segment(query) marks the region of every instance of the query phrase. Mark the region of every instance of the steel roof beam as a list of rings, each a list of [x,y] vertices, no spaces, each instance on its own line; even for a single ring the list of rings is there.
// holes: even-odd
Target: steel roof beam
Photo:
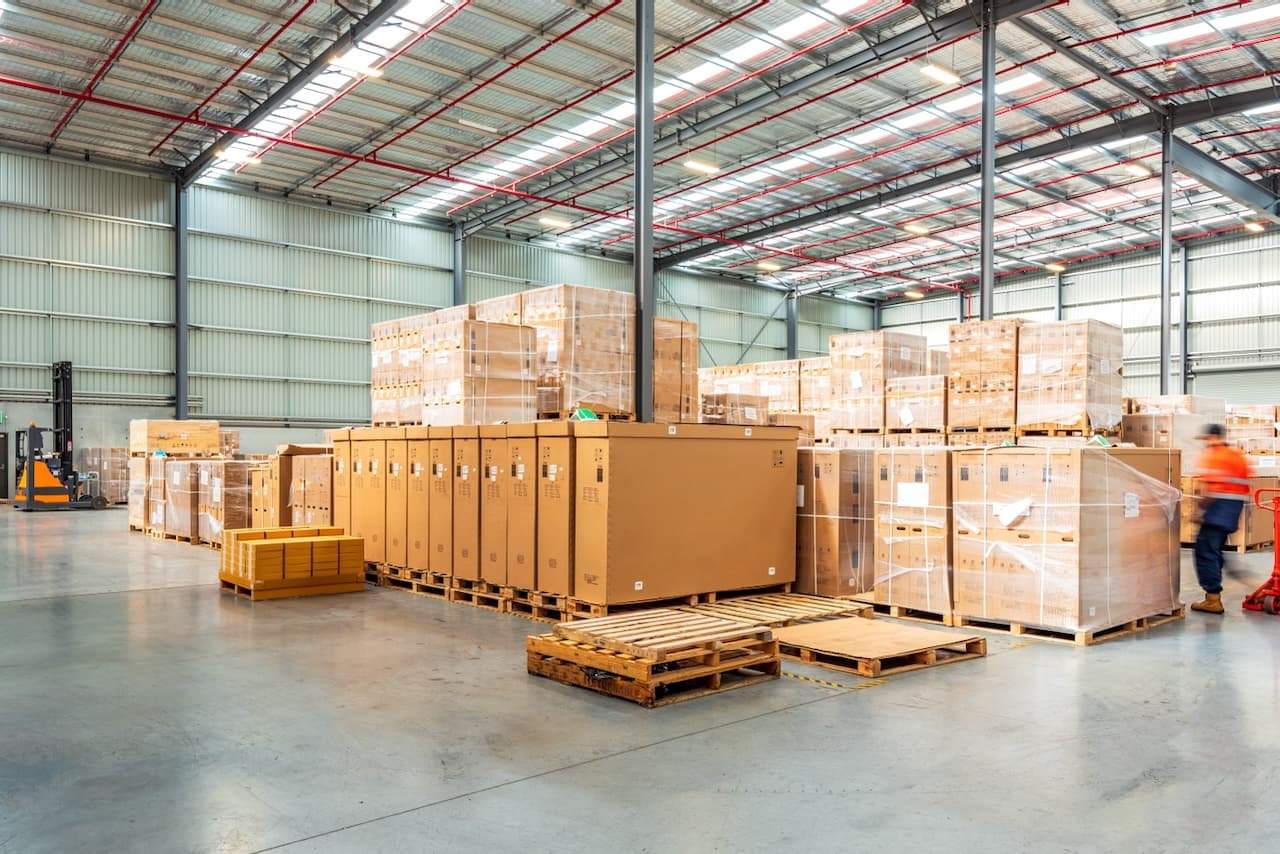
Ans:
[[[269,96],[256,108],[235,125],[236,130],[242,132],[249,131],[289,101],[302,89],[330,67],[333,59],[353,47],[370,32],[388,21],[405,4],[407,0],[383,0],[301,71]],[[214,143],[206,148],[179,173],[179,186],[184,189],[196,181],[216,160],[216,152],[240,138],[243,133],[227,132]]]
[[[1171,139],[1173,165],[1177,170],[1193,177],[1222,195],[1257,212],[1261,216],[1280,224],[1280,199],[1263,185],[1241,175],[1188,143],[1175,137]]]
[[[978,175],[977,165],[970,165],[912,183],[905,183],[897,188],[732,236],[732,240],[752,243],[777,234],[865,210],[969,180]],[[1159,133],[1159,117],[1149,112],[1136,117],[1120,120],[1050,142],[1016,151],[999,157],[994,161],[998,170],[1029,161],[1046,159],[1079,149],[1140,135]],[[1202,100],[1184,105],[1171,105],[1174,127],[1183,127],[1223,116],[1274,103],[1276,98],[1275,90],[1269,87]],[[662,270],[713,252],[716,244],[711,243],[655,259],[656,266]],[[912,175],[903,175],[903,181]]]
[[[1061,43],[1046,32],[1035,25],[1023,20],[1014,20],[1012,26],[1054,51],[1059,55],[1081,68],[1096,76],[1118,90],[1135,99],[1154,112],[1163,115],[1168,112],[1167,108],[1136,87],[1117,78],[1099,63],[1078,53],[1069,46]]]
[[[735,106],[655,140],[653,147],[655,155],[723,125],[753,114],[775,103],[805,92],[833,78],[870,66],[876,65],[917,52],[923,47],[971,35],[978,30],[977,22],[968,8],[960,8],[936,18],[930,22],[913,27],[821,68],[750,98]],[[579,188],[633,162],[633,154],[626,153],[542,189],[538,195],[554,195]],[[524,200],[501,205],[468,221],[464,227],[469,235],[514,214],[526,205]],[[1058,0],[1006,0],[997,13],[998,20],[1009,20],[1055,5]]]

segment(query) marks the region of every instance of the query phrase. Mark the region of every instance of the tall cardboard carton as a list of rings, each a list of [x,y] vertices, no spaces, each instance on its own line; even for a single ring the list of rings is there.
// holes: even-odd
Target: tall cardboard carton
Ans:
[[[947,377],[938,375],[893,378],[886,381],[886,428],[891,431],[945,431],[947,426]]]
[[[480,493],[480,578],[487,582],[507,586],[508,539],[507,535],[510,456],[507,425],[480,426],[480,474],[482,485]]]
[[[168,459],[165,464],[166,484],[165,489],[166,503],[164,523],[165,533],[198,541],[198,529],[199,467],[196,461],[177,459]]]
[[[634,412],[635,302],[630,294],[619,291],[568,284],[560,284],[522,292],[521,297],[521,323],[537,329],[538,413],[565,412],[582,406],[605,412]]]
[[[333,452],[334,458],[332,480],[333,491],[332,506],[332,524],[346,532],[351,532],[351,469],[352,465],[350,429],[341,429],[333,433]]]
[[[831,336],[829,350],[832,397],[831,409],[832,429],[880,430],[885,427],[885,397],[887,381],[896,377],[922,376],[927,373],[927,341],[924,337],[907,333],[873,331],[844,333]]]
[[[966,617],[1073,632],[1100,630],[1177,608],[1179,587],[1178,490],[1161,478],[1147,476],[1137,466],[1165,475],[1173,471],[1176,453],[1152,449],[1013,447],[957,451],[954,456],[955,558],[956,613]]]
[[[536,589],[551,594],[574,595],[575,515],[576,505],[575,484],[576,458],[575,422],[561,421],[537,422],[537,556]]]
[[[1118,431],[1123,413],[1122,374],[1124,347],[1123,332],[1119,327],[1096,320],[1077,320],[1060,322],[1024,324],[1019,330],[1018,349],[1019,357],[1017,411],[1017,425],[1021,430],[1072,429],[1084,431]]]
[[[791,413],[800,413],[800,361],[794,359],[762,362],[755,365],[755,373],[758,392],[769,399],[768,406],[769,412]]]
[[[679,423],[697,420],[697,396],[698,342],[697,323],[659,317],[654,319],[654,356],[653,389],[654,419],[655,423]]]
[[[386,533],[387,469],[387,443],[404,441],[404,428],[358,428],[351,431],[352,461],[352,534],[364,540],[364,557],[367,562],[382,563],[387,562]]]
[[[166,458],[162,456],[152,456],[147,458],[149,464],[148,469],[148,484],[147,495],[148,499],[147,522],[147,532],[165,532],[166,496]]]
[[[457,578],[480,581],[480,506],[482,490],[479,431],[477,427],[453,427],[453,575]]]
[[[407,494],[406,520],[407,568],[419,570],[430,570],[430,553],[431,555],[429,533],[432,478],[430,468],[430,427],[408,427],[406,431],[407,463]]]
[[[799,448],[797,470],[797,563],[795,592],[835,597],[866,593],[874,588],[874,526],[875,450],[817,448]]]
[[[249,475],[250,479],[251,525],[252,529],[264,529],[268,527],[269,481],[268,466],[264,463],[251,465]]]
[[[892,447],[875,451],[875,602],[948,616],[952,611],[951,519],[951,479],[950,450],[941,447],[909,448]]]
[[[950,325],[948,360],[950,379],[948,394],[948,421],[951,428],[1010,430],[1016,423],[1016,398],[1018,387],[1018,340],[1023,321],[1017,317],[988,320],[973,320]]]
[[[535,423],[507,424],[508,474],[507,505],[507,585],[526,590],[536,590],[537,550],[538,446]]]
[[[831,434],[831,374],[829,357],[820,357],[800,360],[800,413],[814,416],[813,436],[818,439],[828,439]]]
[[[795,540],[796,430],[787,428],[644,424],[616,422],[579,422],[575,427],[577,450],[575,598],[598,604],[614,604],[789,583],[795,580]]]
[[[429,430],[428,458],[428,471],[430,479],[429,520],[428,536],[429,570],[436,573],[453,574],[453,487],[454,483],[453,454],[453,428],[432,426]]]
[[[147,457],[130,457],[128,462],[129,478],[128,505],[128,523],[131,529],[145,530],[148,523],[148,508],[149,462]]]
[[[433,326],[424,330],[424,363],[422,423],[472,425],[534,420],[536,389],[534,330],[530,327],[465,320]]]
[[[295,465],[302,463],[304,487],[304,516],[301,525],[331,526],[333,518],[333,476],[334,456],[327,454],[295,456]]]
[[[386,551],[385,561],[389,566],[408,567],[408,533],[407,522],[408,500],[408,452],[406,439],[387,440],[386,447]]]
[[[250,491],[250,468],[252,464],[247,461],[227,460],[201,460],[199,464],[199,536],[202,542],[222,544],[224,531],[252,527],[252,497]]]

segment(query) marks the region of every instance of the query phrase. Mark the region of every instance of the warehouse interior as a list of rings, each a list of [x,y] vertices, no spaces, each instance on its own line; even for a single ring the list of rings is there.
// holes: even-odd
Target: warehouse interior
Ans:
[[[1247,604],[1275,566],[1272,509],[1248,506],[1226,561],[1222,616],[1186,612],[1198,597],[1191,476],[1205,422],[1220,422],[1253,467],[1252,488],[1280,490],[1280,89],[1280,2],[1272,0],[75,0],[0,0],[0,502],[0,711],[0,851],[173,850],[188,851],[625,850],[904,849],[947,837],[959,851],[1026,848],[1256,851],[1275,835],[1264,800],[1280,779],[1274,718],[1280,622]],[[353,483],[340,521],[338,487],[361,441],[381,442],[390,483],[401,469],[391,443],[542,440],[544,420],[578,441],[577,529],[567,523],[582,586],[586,441],[726,448],[681,459],[735,473],[719,490],[619,461],[613,490],[603,549],[649,554],[685,518],[698,534],[699,572],[738,579],[711,554],[750,556],[766,520],[790,531],[788,580],[718,581],[576,605],[572,591],[398,565],[385,491],[372,535]],[[703,608],[779,589],[824,602],[826,622],[771,624],[774,646],[793,629],[859,623],[975,637],[952,667],[930,660],[876,677],[777,656],[764,682],[669,704],[665,687],[640,705],[602,694],[598,667],[559,680],[534,667],[534,637],[645,606]],[[1079,465],[1076,539],[1102,535],[1109,606],[1123,560],[1085,498],[1091,459],[1126,488],[1116,518],[1143,517],[1151,562],[1172,568],[1151,608],[1049,630],[1042,585],[1039,618],[962,622],[962,477],[1026,451],[1048,503],[1049,468]],[[878,600],[881,495],[864,518],[865,596],[836,595],[800,578],[816,556],[818,458],[859,459],[855,483],[905,458],[923,472],[943,447],[947,601]],[[430,376],[431,336],[460,329],[536,328],[516,347],[535,373],[594,347],[619,359],[623,404],[600,406],[522,374],[517,414],[453,416],[406,378],[409,352]],[[1034,341],[1033,330],[1081,329],[1085,420],[1009,414],[983,396],[971,436],[956,416],[964,326]],[[218,526],[209,544],[194,482],[222,460],[243,462],[245,527],[304,540],[363,541],[359,592],[258,601],[233,564],[269,550]],[[65,448],[119,451],[121,506],[89,512],[18,512],[27,424],[45,426],[66,413]],[[152,501],[190,456],[191,521],[185,533],[151,529]],[[752,447],[786,460],[784,489],[757,494],[730,464]],[[876,421],[861,422],[866,341],[915,368],[884,371]],[[1045,396],[1027,377],[1053,374],[1043,345],[1008,351],[1019,408]],[[295,501],[286,468],[324,459],[324,504]],[[676,324],[676,415],[661,400],[666,324]],[[802,402],[819,362],[828,399],[816,410]],[[74,395],[61,402],[50,373],[74,365]],[[111,476],[77,454],[75,465],[103,472],[69,489],[104,490]],[[1022,560],[1046,577],[1059,566],[1042,552]],[[608,326],[581,310],[601,290]],[[984,526],[981,596],[993,569]],[[1129,417],[1158,434],[1135,442]]]

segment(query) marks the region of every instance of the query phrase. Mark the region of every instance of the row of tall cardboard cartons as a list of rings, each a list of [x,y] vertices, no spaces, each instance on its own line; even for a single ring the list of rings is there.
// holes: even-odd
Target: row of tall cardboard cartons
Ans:
[[[606,289],[561,284],[375,324],[371,330],[372,372],[372,420],[375,425],[473,425],[534,420],[539,414],[564,413],[582,407],[609,414],[634,414],[635,323],[634,300],[629,294]],[[654,390],[656,419],[665,422],[696,420],[697,324],[663,318],[654,318]]]
[[[222,429],[216,420],[135,419],[130,421],[128,455],[135,456],[149,456],[159,452],[171,457],[234,457],[241,452],[240,431],[232,429]]]
[[[128,515],[130,529],[202,543],[222,544],[223,532],[229,529],[331,524],[332,504],[332,456],[325,447],[289,445],[265,461],[221,459],[195,459],[157,455],[128,458]]]
[[[358,428],[334,432],[334,523],[364,540],[366,561],[496,585],[566,596],[601,605],[649,601],[707,592],[765,587],[792,582],[795,577],[794,496],[797,446],[795,429],[643,424],[633,422],[560,420],[489,426]]]
[[[1072,632],[1100,630],[1177,608],[1179,584],[1179,516],[1181,460],[1178,450],[1091,447],[893,448],[869,450],[814,447],[800,450],[797,487],[797,590],[821,595],[862,598],[924,612]]]

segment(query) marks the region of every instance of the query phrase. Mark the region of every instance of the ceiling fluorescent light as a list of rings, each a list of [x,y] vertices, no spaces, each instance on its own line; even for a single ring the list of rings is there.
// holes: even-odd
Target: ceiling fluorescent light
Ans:
[[[571,221],[560,217],[552,216],[543,216],[538,219],[539,224],[550,228],[561,229],[566,229],[572,226]]]
[[[1260,233],[1265,231],[1265,225],[1260,222],[1247,222],[1244,227],[1247,230],[1254,233]]]
[[[914,223],[908,223],[902,226],[903,230],[913,235],[922,236],[929,234],[929,229],[925,226],[921,224],[912,222]]]
[[[782,269],[781,265],[775,262],[769,261],[760,261],[755,265],[761,270],[767,272],[777,272]]]
[[[372,66],[369,60],[365,60],[363,56],[373,56],[379,58],[369,52],[356,49],[330,61],[330,65],[368,77],[381,77],[383,73],[382,69]]]
[[[1280,101],[1273,104],[1244,111],[1243,115],[1249,115],[1249,116],[1266,114],[1274,112],[1280,111]]]
[[[1049,272],[1056,273],[1064,273],[1066,270],[1066,265],[1055,262],[1044,265],[1044,269]]]
[[[1229,15],[1217,16],[1211,19],[1213,26],[1218,28],[1237,29],[1253,24],[1280,18],[1280,4]]]
[[[225,149],[214,153],[217,158],[224,161],[246,165],[256,165],[261,162],[260,158],[251,154],[233,149]]]
[[[903,292],[903,296],[909,299],[916,300],[920,300],[924,298],[925,294],[920,290],[916,289],[912,289]]]
[[[850,141],[857,145],[867,145],[884,140],[893,136],[891,132],[878,128],[874,128],[860,134],[850,137]]]
[[[920,111],[906,116],[902,118],[890,120],[890,124],[902,130],[907,130],[915,128],[938,119],[936,115],[924,111]]]
[[[457,123],[465,126],[492,134],[498,134],[498,129],[494,127],[478,122],[473,121],[465,118],[460,118]]]
[[[1138,40],[1149,47],[1156,47],[1214,34],[1218,31],[1210,24],[1203,22],[1198,22],[1192,24],[1152,34],[1136,36]]]
[[[1141,178],[1151,177],[1152,171],[1139,163],[1130,163],[1125,166],[1125,171],[1129,174]]]
[[[707,175],[714,175],[719,173],[720,169],[717,165],[693,159],[683,162],[684,167],[692,171]]]
[[[945,66],[931,62],[924,65],[920,68],[920,73],[924,76],[942,85],[954,85],[959,83],[961,79],[959,75],[953,70]]]

